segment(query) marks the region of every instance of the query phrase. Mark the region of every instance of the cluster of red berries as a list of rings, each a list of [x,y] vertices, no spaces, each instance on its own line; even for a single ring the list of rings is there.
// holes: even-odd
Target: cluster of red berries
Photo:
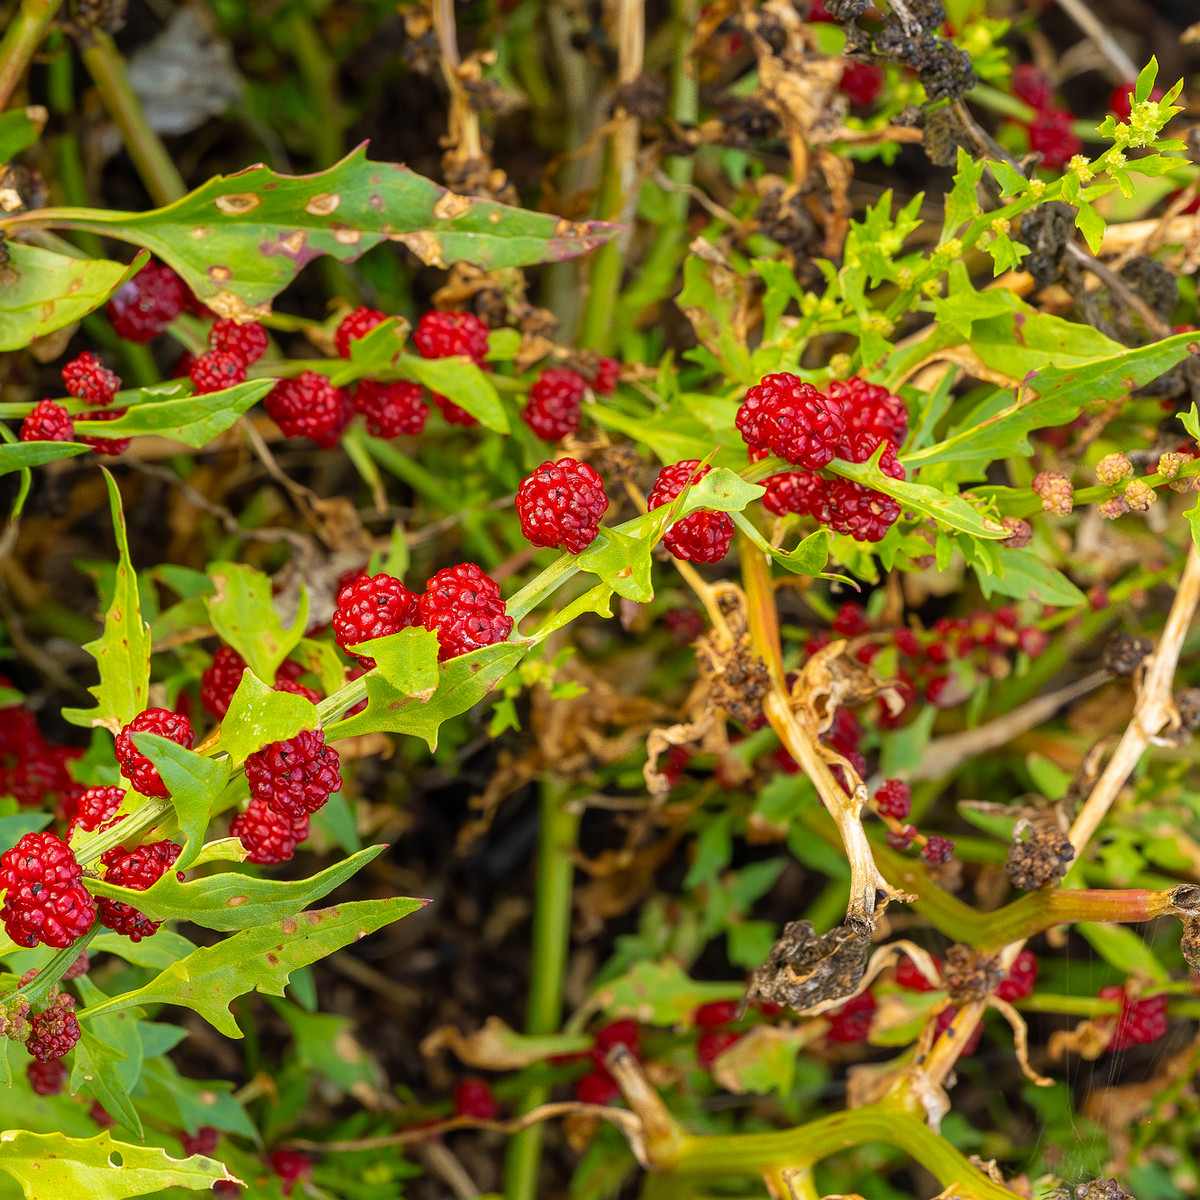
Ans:
[[[725,556],[733,539],[734,525],[731,517],[726,513],[701,509],[672,524],[665,532],[662,543],[677,559],[702,563],[715,563]],[[708,466],[701,469],[698,460],[686,460],[662,468],[647,498],[648,509],[653,510],[673,502],[684,489],[698,482],[709,472]]]
[[[1074,115],[1056,103],[1053,84],[1043,71],[1032,64],[1025,63],[1018,66],[1013,73],[1012,86],[1013,94],[1035,111],[1035,117],[1027,126],[1031,150],[1042,155],[1042,164],[1049,170],[1060,170],[1083,149],[1082,143],[1072,130]]]
[[[894,480],[905,480],[906,473],[896,456],[908,433],[908,412],[901,398],[856,376],[844,381],[834,380],[824,394],[792,373],[781,372],[767,376],[749,390],[735,420],[754,461],[774,453],[801,468],[767,478],[763,505],[778,517],[791,513],[808,515],[837,532],[871,543],[881,540],[900,515],[900,505],[890,497],[847,478],[826,478],[819,472],[836,458],[852,463],[864,463],[881,450],[879,469]]]
[[[81,1032],[74,1010],[75,1001],[69,994],[58,992],[40,1013],[30,1016],[28,1020],[29,1031],[25,1041],[26,1049],[34,1059],[43,1064],[62,1059],[78,1043]]]
[[[60,950],[69,946],[90,927],[96,916],[95,902],[82,883],[82,869],[68,845],[53,832],[26,833],[12,848],[0,855],[0,882],[6,893],[0,916],[9,938],[19,946],[32,947],[42,943]]]
[[[623,1045],[637,1060],[641,1061],[640,1028],[634,1020],[622,1019],[610,1023],[597,1031],[592,1047],[587,1053],[593,1064],[592,1069],[578,1079],[574,1086],[577,1099],[585,1103],[608,1105],[620,1098],[620,1089],[607,1067],[605,1060],[609,1052],[619,1045]]]
[[[208,668],[202,673],[200,685],[200,700],[203,707],[217,719],[223,718],[248,666],[238,652],[227,646],[221,646],[215,652]],[[304,667],[291,660],[285,660],[276,673],[274,689],[302,695],[315,704],[320,698],[317,692],[299,683],[299,677],[304,674]]]
[[[194,733],[187,715],[160,708],[151,708],[134,717],[115,738],[116,757],[122,775],[129,780],[134,790],[145,796],[165,799],[171,795],[152,761],[138,750],[131,735],[137,732],[151,733],[172,741],[188,750],[194,745]]]
[[[341,589],[332,623],[336,640],[346,650],[364,642],[420,625],[437,633],[441,661],[507,640],[515,624],[506,612],[498,585],[474,563],[466,563],[439,571],[427,581],[425,593],[410,593],[399,579],[386,574],[360,575]],[[369,656],[358,655],[359,662],[368,669],[376,664]]]
[[[69,763],[80,756],[83,751],[48,741],[40,732],[34,714],[22,705],[12,705],[0,709],[0,795],[10,795],[23,807],[41,807],[58,797],[76,797],[81,790],[69,775]],[[0,686],[9,686],[9,681],[0,676]]]
[[[81,354],[62,367],[62,377],[68,395],[96,407],[97,411],[84,414],[86,420],[106,422],[125,416],[127,409],[110,407],[122,383],[115,373],[105,367],[97,356],[89,351]],[[20,441],[76,441],[73,420],[65,406],[44,398],[31,410],[22,423],[19,434]],[[115,456],[124,453],[131,439],[81,436],[78,440],[92,447],[96,453]]]
[[[107,304],[107,315],[119,336],[135,344],[144,344],[161,334],[185,309],[197,310],[197,303],[182,279],[174,270],[164,264],[151,260],[116,292]],[[199,315],[207,314],[208,309],[201,309]]]
[[[717,1001],[700,1005],[693,1011],[692,1019],[699,1032],[696,1043],[696,1058],[699,1065],[706,1070],[711,1070],[717,1059],[740,1040],[744,1034],[726,1027],[737,1019],[739,1005],[733,1001]]]
[[[1098,1019],[1096,1024],[1113,1029],[1107,1049],[1114,1052],[1123,1050],[1133,1045],[1149,1044],[1165,1036],[1168,1030],[1167,1012],[1168,996],[1162,993],[1134,999],[1119,985],[1110,985],[1101,989],[1098,998],[1108,1000],[1120,1000],[1122,1009],[1116,1018],[1106,1017]]]
[[[181,848],[170,840],[159,840],[128,851],[117,845],[100,856],[106,870],[106,882],[138,891],[145,891],[160,879],[178,858]],[[156,933],[161,922],[150,920],[145,914],[129,905],[106,897],[101,897],[98,903],[101,922],[108,928],[137,942]]]
[[[209,350],[191,361],[187,372],[197,394],[209,394],[234,386],[246,380],[247,368],[267,353],[268,337],[264,328],[256,322],[239,323],[229,318],[219,318],[208,332]]]

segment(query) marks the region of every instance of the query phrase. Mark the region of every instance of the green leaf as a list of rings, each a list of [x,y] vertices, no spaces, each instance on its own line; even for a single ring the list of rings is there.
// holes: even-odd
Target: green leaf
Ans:
[[[153,762],[169,792],[180,830],[185,835],[185,846],[175,864],[175,870],[182,870],[193,863],[201,848],[213,808],[229,777],[231,765],[229,758],[216,759],[205,757],[181,746],[169,739],[147,732],[136,732],[131,735],[135,746]]]
[[[38,107],[28,107],[23,109],[15,108],[7,112],[0,113],[0,163],[9,163],[13,157],[36,143],[46,122],[46,109]]]
[[[729,513],[742,511],[748,504],[765,494],[766,489],[760,485],[747,482],[737,473],[727,468],[718,467],[711,470],[697,483],[688,488],[682,499],[682,504],[676,514],[676,521],[697,510],[709,510]]]
[[[109,493],[110,507],[118,553],[113,599],[106,615],[101,636],[83,646],[96,660],[100,676],[99,683],[88,689],[98,702],[92,709],[62,709],[64,718],[74,724],[86,727],[103,726],[116,733],[147,707],[149,686],[150,631],[141,614],[137,580],[130,559],[125,521],[119,490],[110,472],[101,467]]]
[[[414,626],[382,638],[372,639],[353,648],[355,652],[367,655],[375,660],[381,675],[399,694],[425,700],[432,696],[439,684],[438,656],[439,646],[436,631]]]
[[[227,1037],[240,1038],[242,1034],[228,1007],[234,998],[252,991],[282,997],[290,974],[423,907],[423,900],[399,897],[387,899],[360,901],[273,919],[270,925],[243,931],[211,947],[204,947],[172,966],[139,989],[122,994],[78,1014],[82,1022],[107,1013],[155,1003],[177,1004],[193,1009]]]
[[[1043,604],[1061,607],[1074,607],[1086,603],[1086,596],[1060,571],[1046,562],[1040,554],[1032,548],[1014,549],[1003,548],[1000,553],[999,563],[1003,569],[1002,575],[977,569],[982,593],[987,599],[996,594],[1031,599]]]
[[[353,1035],[354,1022],[348,1018],[331,1014],[307,1013],[294,1005],[280,1002],[273,1005],[290,1027],[294,1037],[296,1057],[308,1070],[317,1072],[348,1093],[358,1085],[379,1086],[379,1069]]]
[[[71,324],[99,307],[145,264],[148,256],[141,253],[128,265],[101,260],[82,259],[60,254],[10,239],[5,244],[9,262],[0,270],[0,351],[20,350],[38,338]]]
[[[0,475],[79,455],[93,449],[88,445],[76,442],[33,441],[8,443],[0,445]]]
[[[706,983],[692,980],[676,961],[667,960],[662,962],[642,961],[636,964],[622,977],[603,986],[594,993],[588,1002],[589,1007],[601,1009],[611,1017],[631,1017],[648,1024],[671,1026],[688,1023],[692,1013],[700,1005],[712,1001],[742,999],[745,987],[735,983]]]
[[[269,744],[290,739],[302,731],[316,729],[319,723],[316,706],[304,696],[275,690],[264,683],[250,670],[246,670],[231,700],[226,715],[222,720],[215,750],[228,755],[233,765],[240,765],[248,755]]]
[[[209,571],[216,593],[205,601],[215,631],[239,653],[260,679],[273,681],[279,667],[302,638],[308,622],[308,592],[302,588],[300,604],[292,627],[285,630],[273,602],[270,579],[264,574],[242,563],[220,562],[211,565]]]
[[[181,1076],[169,1057],[159,1056],[146,1061],[143,1068],[143,1079],[149,1092],[146,1102],[147,1110],[163,1116],[170,1126],[183,1129],[192,1134],[205,1125],[253,1140],[258,1134],[242,1104],[232,1095],[233,1085],[225,1080],[197,1080]]]
[[[1157,983],[1166,984],[1169,980],[1169,973],[1150,948],[1136,932],[1125,926],[1117,924],[1080,922],[1075,927],[1105,961],[1127,975],[1140,975],[1148,977]]]
[[[75,1050],[71,1081],[71,1093],[91,1094],[124,1127],[142,1139],[143,1133],[141,1119],[129,1093],[139,1084],[143,1059],[143,1048],[137,1022],[131,1013],[111,1013],[81,1027],[81,1038]],[[98,1003],[108,998],[89,981],[81,992],[86,1003]]]
[[[397,364],[398,373],[404,378],[421,383],[432,391],[444,395],[471,414],[487,428],[503,434],[509,431],[508,419],[495,387],[478,365],[469,359],[461,356],[436,359],[426,359],[419,356],[402,355]]]
[[[196,1191],[209,1191],[216,1180],[240,1181],[219,1162],[198,1155],[182,1160],[172,1159],[163,1149],[116,1142],[108,1131],[91,1138],[72,1138],[59,1133],[38,1134],[12,1128],[0,1134],[0,1168],[19,1182],[27,1200],[65,1200],[78,1197],[88,1200],[117,1200],[159,1193],[174,1186]]]
[[[649,531],[652,527],[647,523],[644,536],[628,533],[618,529],[601,526],[596,539],[589,548],[576,558],[576,564],[579,569],[596,575],[621,597],[637,602],[648,602],[654,595],[651,578],[652,554],[656,537],[650,536]]]
[[[423,737],[431,751],[437,749],[439,728],[446,720],[465,712],[485,697],[491,690],[523,657],[529,647],[522,643],[506,642],[476,650],[448,661],[442,668],[438,688],[426,703],[397,690],[382,676],[373,673],[367,676],[368,707],[363,712],[329,726],[325,732],[330,740],[378,731],[400,733]]]
[[[95,894],[116,899],[135,907],[154,920],[174,918],[185,919],[207,928],[225,931],[246,929],[279,920],[327,894],[380,854],[387,847],[375,844],[307,879],[292,881],[283,881],[230,872],[212,875],[181,883],[173,870],[165,873],[151,888],[140,892],[95,879],[85,879],[86,884]]]
[[[272,299],[312,260],[324,254],[348,263],[387,239],[403,243],[429,266],[465,261],[490,269],[577,258],[615,237],[620,226],[601,222],[570,222],[484,200],[457,196],[401,165],[367,161],[364,144],[325,171],[301,176],[281,175],[260,164],[229,176],[217,176],[172,205],[139,214],[109,211],[43,209],[34,214],[40,226],[54,226],[56,221],[149,248],[182,275],[194,293],[222,316],[266,315]],[[67,295],[66,288],[49,291],[51,298]]]
[[[757,547],[793,573],[829,578],[845,578],[838,576],[823,575],[823,570],[828,558],[828,550],[833,534],[828,528],[819,529],[808,535],[792,552],[786,552],[773,547],[745,515],[734,513],[733,519],[737,529]]]
[[[605,617],[611,617],[611,599],[615,590],[609,585],[602,582],[582,593],[549,618],[533,635],[532,641],[540,642],[557,630],[565,627],[585,613],[593,613]]]
[[[186,956],[196,949],[195,944],[173,930],[164,927],[151,937],[135,942],[123,935],[105,931],[93,938],[89,948],[94,953],[106,952],[114,954],[132,965],[160,971],[179,959]]]
[[[146,401],[130,406],[125,416],[109,422],[88,421],[85,413],[76,423],[77,434],[98,437],[125,437],[147,434],[157,434],[199,449],[229,427],[247,410],[270,391],[276,382],[270,378],[245,381],[227,389],[202,395],[184,395],[171,399],[157,400],[152,397],[186,391],[183,383],[175,382],[140,390],[139,394]]]
[[[1148,63],[1144,66],[1137,78],[1134,91],[1134,99],[1135,103],[1141,103],[1150,98],[1158,72],[1158,64],[1156,56],[1152,56]]]

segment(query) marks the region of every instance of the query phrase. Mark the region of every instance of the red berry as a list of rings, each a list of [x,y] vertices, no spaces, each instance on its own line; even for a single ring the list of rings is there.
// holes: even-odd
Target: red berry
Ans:
[[[1109,104],[1110,110],[1117,119],[1122,122],[1128,122],[1131,118],[1133,98],[1136,86],[1135,80],[1119,84],[1112,92]],[[1165,96],[1165,92],[1161,89],[1156,87],[1151,90],[1149,99],[1155,102],[1161,101]]]
[[[577,431],[580,423],[581,411],[580,407],[586,390],[586,382],[583,377],[568,368],[559,367],[545,369],[531,387],[529,402],[522,411],[522,416],[532,431],[543,441],[557,441]]]
[[[200,355],[194,360],[189,369],[189,376],[197,395],[210,394],[231,387],[244,381],[246,377],[246,362],[231,352],[215,350],[211,350]]]
[[[183,1133],[180,1138],[186,1156],[199,1155],[211,1157],[217,1148],[219,1140],[219,1132],[212,1126],[202,1126],[197,1129],[195,1134]]]
[[[996,994],[1000,999],[1013,1003],[1023,999],[1032,993],[1038,972],[1038,963],[1033,953],[1024,949],[1018,955],[1004,978],[996,989]]]
[[[369,380],[359,380],[353,398],[354,409],[366,417],[367,430],[374,436],[390,439],[405,435],[417,435],[422,432],[429,413],[423,398],[424,393],[419,384],[403,381],[385,383]]]
[[[456,1115],[485,1120],[494,1120],[499,1112],[499,1105],[488,1083],[484,1079],[472,1077],[465,1079],[454,1088],[453,1095]]]
[[[29,1033],[25,1041],[26,1050],[37,1060],[44,1063],[63,1058],[77,1044],[81,1033],[78,1021],[73,1011],[75,999],[64,993],[59,993],[43,1011],[29,1018]]]
[[[134,343],[145,343],[161,333],[182,311],[188,299],[188,290],[182,279],[167,265],[150,261],[109,300],[106,311],[118,335]]]
[[[814,471],[826,466],[834,456],[835,448],[845,432],[845,423],[836,404],[813,387],[789,372],[767,375],[758,385],[749,389],[737,415],[736,424],[748,446],[765,450]]]
[[[600,357],[596,364],[591,386],[596,393],[602,395],[610,395],[615,389],[619,381],[620,361],[611,357]]]
[[[848,98],[854,108],[867,108],[873,104],[882,90],[884,82],[884,74],[881,68],[873,64],[849,62],[844,69],[837,88]]]
[[[145,891],[158,881],[174,863],[182,848],[169,840],[161,840],[127,851],[118,845],[100,856],[106,870],[105,878],[107,882],[137,891]],[[162,922],[149,919],[144,913],[120,901],[102,897],[99,901],[100,921],[108,928],[137,942],[156,933]]]
[[[273,690],[285,692],[304,697],[314,705],[320,702],[321,696],[317,691],[294,680],[285,678],[276,682]]]
[[[1029,626],[1019,630],[1017,636],[1019,649],[1032,658],[1036,658],[1044,653],[1049,644],[1049,634],[1035,626]]]
[[[95,453],[104,455],[117,456],[123,454],[129,447],[132,438],[105,438],[81,435],[78,440],[92,447]],[[106,422],[116,420],[126,415],[128,409],[111,409],[83,414],[84,420],[96,422]]]
[[[693,1022],[698,1026],[708,1027],[725,1025],[736,1020],[739,1006],[736,1001],[717,1001],[701,1005],[695,1009],[692,1015]]]
[[[615,1081],[608,1073],[596,1070],[586,1074],[576,1081],[574,1086],[577,1099],[584,1103],[607,1106],[620,1098],[620,1090]]]
[[[1071,113],[1061,110],[1051,110],[1040,114],[1029,127],[1030,150],[1042,154],[1042,165],[1049,170],[1061,170],[1073,156],[1082,152],[1083,144],[1072,128],[1073,119]]]
[[[311,1159],[303,1153],[285,1149],[281,1149],[272,1152],[267,1158],[269,1165],[283,1182],[281,1189],[284,1196],[290,1196],[297,1182],[311,1177],[313,1168]]]
[[[343,649],[420,624],[422,620],[418,605],[419,595],[407,590],[401,581],[389,575],[383,573],[373,576],[360,574],[338,593],[338,607],[332,619],[332,625],[336,641]],[[375,666],[374,659],[361,654],[357,660],[368,669]]]
[[[889,496],[847,479],[837,479],[830,483],[827,493],[827,512],[818,515],[818,519],[828,524],[835,532],[847,534],[860,541],[879,542],[900,516],[900,505]]]
[[[718,1057],[738,1042],[743,1035],[733,1030],[707,1029],[699,1035],[696,1045],[696,1055],[699,1066],[710,1071]]]
[[[306,813],[298,817],[287,816],[275,811],[262,799],[256,797],[251,800],[246,810],[234,817],[230,827],[230,834],[239,839],[248,852],[247,861],[262,865],[275,865],[291,859],[298,844],[307,838],[309,831],[309,818]]]
[[[447,397],[438,393],[431,393],[431,399],[449,424],[458,425],[464,427],[471,427],[478,424],[478,420],[463,408],[456,404]]]
[[[41,942],[58,949],[68,947],[89,928],[95,918],[95,905],[90,894],[82,885],[82,870],[67,844],[52,832],[25,834],[15,846],[0,856],[0,881],[6,892],[0,918],[10,939],[20,946],[32,947]]]
[[[663,541],[669,552],[679,559],[704,563],[717,562],[725,556],[733,539],[734,527],[731,517],[726,513],[699,510],[676,522],[666,531]],[[684,488],[700,480],[711,468],[698,469],[698,460],[686,460],[679,463],[663,467],[647,499],[649,509],[654,510],[674,500]]]
[[[194,744],[194,734],[189,720],[186,716],[161,708],[151,708],[136,716],[115,738],[115,751],[122,775],[129,780],[135,790],[144,795],[166,799],[170,794],[153,763],[137,749],[130,735],[135,732],[149,732],[168,739],[188,749]]]
[[[110,405],[116,393],[120,389],[121,381],[114,372],[104,367],[98,356],[87,350],[62,367],[62,377],[67,391],[70,396],[82,399],[90,405]]]
[[[877,1006],[875,999],[871,992],[867,991],[848,1001],[840,1008],[827,1014],[831,1026],[827,1036],[831,1041],[839,1043],[854,1043],[864,1041],[869,1035],[872,1018]]]
[[[387,319],[386,314],[376,310],[360,307],[349,314],[341,321],[334,335],[335,346],[339,355],[344,358],[350,358],[352,341],[359,340]]]
[[[219,318],[208,333],[208,344],[212,350],[231,355],[246,367],[258,361],[267,351],[269,342],[267,333],[263,326],[256,322],[239,323],[230,318]]]
[[[908,436],[908,411],[904,401],[881,386],[872,384],[856,375],[844,380],[834,380],[828,387],[829,398],[837,406],[846,426],[846,436],[869,434],[874,437],[867,459],[880,442],[888,442],[896,451],[902,446]],[[839,449],[839,456],[846,457]]]
[[[125,789],[117,786],[97,786],[86,789],[78,798],[75,815],[70,824],[69,836],[73,836],[77,827],[87,832],[94,832],[112,827],[116,822],[110,820],[120,806],[126,794]]]
[[[31,1088],[37,1096],[50,1096],[59,1094],[63,1091],[70,1074],[69,1070],[57,1057],[46,1061],[32,1060],[27,1066],[26,1071]]]
[[[629,1019],[619,1019],[604,1026],[596,1033],[591,1054],[598,1065],[602,1065],[605,1055],[616,1046],[623,1045],[636,1057],[640,1058],[640,1028],[636,1021]]]
[[[770,476],[762,482],[767,491],[762,498],[763,505],[769,512],[781,517],[791,513],[802,515],[816,516],[825,509],[827,484],[821,476],[807,471],[791,471]]]
[[[293,378],[282,380],[269,392],[264,401],[264,408],[287,438],[303,436],[319,442],[330,437],[336,439],[344,425],[343,405],[349,401],[342,389],[335,387],[325,376],[306,370]]]
[[[908,628],[898,628],[893,633],[893,642],[897,649],[903,654],[910,657],[917,657],[921,655],[922,649],[920,642],[915,632]]]
[[[897,964],[895,972],[895,980],[898,985],[908,990],[920,992],[928,992],[936,989],[936,984],[930,982],[918,969],[913,961],[908,956],[902,956]]]
[[[911,788],[906,784],[898,780],[887,780],[879,788],[876,794],[876,808],[881,815],[901,820],[907,818],[911,809]]]
[[[498,585],[475,564],[466,563],[437,572],[428,582],[426,592],[418,599],[422,623],[429,629],[436,630],[440,646],[439,658],[443,661],[479,648],[507,640],[515,623],[506,613]]]
[[[590,545],[597,535],[599,523],[609,505],[602,478],[590,465],[565,457],[556,462],[545,461],[524,480],[517,493],[516,506],[524,535],[535,546],[563,548],[573,554],[579,554]]]
[[[905,824],[899,832],[894,832],[889,829],[885,836],[887,845],[891,848],[901,850],[908,849],[911,845],[918,832],[914,826]]]
[[[211,714],[219,719],[224,717],[234,694],[241,681],[243,673],[247,666],[244,659],[236,650],[224,645],[215,650],[210,666],[202,673],[200,687],[200,700],[203,707]]]
[[[1109,985],[1100,990],[1100,999],[1121,1000],[1122,1008],[1107,1049],[1111,1051],[1121,1051],[1132,1045],[1149,1044],[1164,1036],[1168,1031],[1167,1012],[1168,996],[1164,993],[1138,999],[1131,999],[1120,985]],[[1110,1018],[1102,1018],[1106,1022],[1111,1022]]]
[[[488,326],[474,314],[462,312],[429,311],[422,315],[413,334],[413,342],[421,356],[432,359],[463,355],[478,363],[482,362],[488,350]]]
[[[315,444],[324,449],[331,449],[339,443],[343,433],[353,420],[355,412],[350,391],[344,388],[337,388],[337,399],[339,406],[336,418],[332,423],[310,435]]]
[[[19,433],[19,438],[21,442],[44,441],[72,441],[74,437],[74,427],[73,422],[65,407],[49,399],[42,399],[23,420]]]
[[[323,806],[330,796],[341,789],[339,752],[326,744],[323,731],[305,730],[293,738],[271,744],[246,758],[245,772],[251,795],[287,817],[298,818],[315,812]]]
[[[920,851],[920,857],[931,864],[939,864],[948,862],[953,858],[955,846],[952,840],[936,834],[928,836],[925,844]]]
[[[1022,63],[1014,69],[1012,77],[1012,94],[1038,112],[1053,109],[1055,105],[1053,84],[1045,73],[1031,63]]]
[[[832,629],[846,639],[858,636],[867,632],[869,628],[862,606],[852,603],[843,604],[836,614],[832,623]],[[844,710],[838,709],[839,714]]]
[[[753,1002],[753,1006],[761,1013],[764,1018],[770,1019],[780,1015],[785,1011],[785,1006],[779,1003],[775,1002],[757,1000]]]

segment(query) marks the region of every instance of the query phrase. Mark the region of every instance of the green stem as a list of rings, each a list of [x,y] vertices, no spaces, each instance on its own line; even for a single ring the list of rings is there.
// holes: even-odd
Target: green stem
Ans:
[[[567,787],[562,780],[551,776],[543,781],[541,793],[541,819],[532,939],[531,986],[525,1031],[533,1036],[555,1033],[562,1022],[562,993],[569,947],[571,896],[574,868],[571,852],[577,841],[579,818],[566,804]],[[513,1136],[506,1159],[505,1200],[536,1200],[544,1127],[539,1123]],[[543,1085],[528,1090],[522,1112],[546,1102],[550,1091]]]
[[[52,993],[65,974],[78,958],[86,951],[92,940],[101,929],[101,925],[96,921],[84,935],[69,946],[59,951],[43,969],[26,985],[18,990],[16,995],[25,999],[32,1005],[37,1004]]]
[[[123,60],[109,36],[101,31],[93,31],[90,43],[81,49],[81,57],[100,95],[106,110],[122,133],[124,144],[154,205],[162,207],[181,199],[187,192],[187,187],[157,133],[151,128],[141,104],[128,81]]]
[[[46,30],[61,5],[61,0],[23,0],[19,11],[8,27],[0,44],[0,112],[5,109],[22,78]]]

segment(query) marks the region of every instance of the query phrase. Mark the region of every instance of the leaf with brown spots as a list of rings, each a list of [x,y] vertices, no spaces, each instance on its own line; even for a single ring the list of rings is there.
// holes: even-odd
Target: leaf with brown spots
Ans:
[[[486,200],[460,197],[400,164],[369,162],[364,144],[326,171],[306,176],[285,176],[258,164],[230,176],[217,176],[176,203],[144,213],[45,208],[0,222],[0,228],[64,226],[96,232],[146,247],[178,271],[199,298],[224,317],[250,318],[267,314],[273,298],[289,284],[307,263],[323,255],[351,262],[385,240],[400,241],[430,266],[466,261],[491,269],[578,258],[612,239],[620,230],[616,224],[592,221],[572,222]]]
[[[211,947],[203,947],[166,969],[143,987],[87,1008],[77,1014],[84,1023],[102,1014],[149,1004],[165,1003],[185,1006],[200,1014],[226,1036],[237,1038],[243,1036],[228,1007],[235,998],[253,991],[281,997],[292,973],[421,908],[427,901],[402,897],[383,899],[354,902],[326,909],[302,912],[260,927],[243,931]]]

